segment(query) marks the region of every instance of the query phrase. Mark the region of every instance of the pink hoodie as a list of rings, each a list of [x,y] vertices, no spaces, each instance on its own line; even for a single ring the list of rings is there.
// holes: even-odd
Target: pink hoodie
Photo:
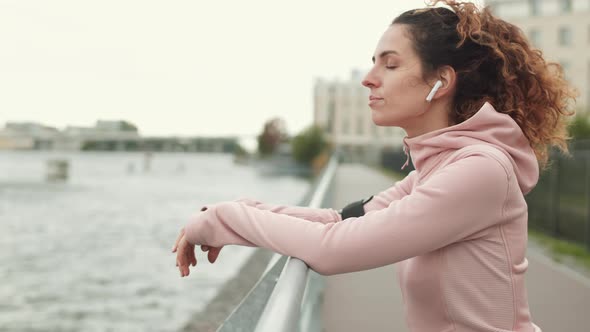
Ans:
[[[218,247],[231,244],[265,247],[281,254],[299,258],[320,274],[329,275],[371,269],[395,263],[406,309],[406,318],[411,331],[421,332],[430,331],[494,331],[541,331],[531,321],[524,281],[528,263],[525,257],[527,242],[527,205],[523,196],[532,190],[538,180],[539,170],[535,155],[522,131],[510,116],[498,112],[487,102],[474,116],[462,123],[412,138],[404,138],[404,145],[409,152],[416,170],[387,190],[375,196],[365,207],[366,215],[342,220],[334,209],[316,209],[292,206],[271,206],[247,199],[210,205],[192,218],[185,228],[188,242]]]

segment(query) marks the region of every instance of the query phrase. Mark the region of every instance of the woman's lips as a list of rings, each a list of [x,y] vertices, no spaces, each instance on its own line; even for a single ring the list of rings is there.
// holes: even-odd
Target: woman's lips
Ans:
[[[371,106],[377,105],[383,101],[383,98],[376,97],[374,96],[370,96],[369,99],[368,105]]]

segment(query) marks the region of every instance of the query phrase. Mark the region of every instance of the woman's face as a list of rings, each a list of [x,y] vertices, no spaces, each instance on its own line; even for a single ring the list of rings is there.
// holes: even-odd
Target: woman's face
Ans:
[[[419,125],[420,118],[429,106],[425,99],[432,88],[422,79],[422,68],[420,60],[412,47],[412,42],[408,37],[405,25],[393,24],[385,31],[378,43],[373,58],[374,65],[363,80],[362,84],[370,89],[369,105],[372,110],[372,119],[375,124],[381,126],[397,126],[405,129]]]

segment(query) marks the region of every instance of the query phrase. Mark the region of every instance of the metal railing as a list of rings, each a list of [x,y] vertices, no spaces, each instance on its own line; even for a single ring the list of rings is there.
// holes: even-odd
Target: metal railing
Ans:
[[[292,332],[300,330],[307,331],[309,326],[313,326],[317,317],[313,317],[317,310],[309,309],[316,307],[321,289],[317,284],[320,279],[318,274],[310,270],[304,262],[296,258],[283,256],[276,254],[263,275],[250,292],[216,332],[254,331],[259,332]],[[338,157],[336,152],[330,160],[320,176],[315,190],[307,206],[320,209],[328,191],[338,165]]]

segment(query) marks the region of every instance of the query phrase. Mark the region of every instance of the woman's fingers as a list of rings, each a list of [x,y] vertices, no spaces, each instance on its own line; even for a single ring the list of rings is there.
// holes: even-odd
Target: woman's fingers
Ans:
[[[177,253],[177,266],[179,270],[181,278],[182,277],[184,276],[184,255],[180,249]]]
[[[182,255],[179,251],[177,254],[177,266],[179,270],[181,278],[182,276],[183,278],[184,274],[183,267],[184,269],[183,263],[184,265],[183,260],[180,256]]]
[[[191,244],[187,252],[188,256],[188,263],[193,266],[196,266],[197,262],[194,250],[194,248]]]
[[[208,255],[208,259],[210,263],[214,263],[217,259],[220,253],[220,252],[223,247],[213,247],[209,250]]]
[[[177,240],[173,248],[173,252],[176,252],[177,256],[176,261],[176,266],[178,267],[181,277],[189,276],[190,272],[190,266],[197,266],[197,261],[195,253],[195,245],[189,244],[184,235],[184,229],[183,229]],[[208,252],[208,261],[213,264],[217,259],[223,247],[213,247],[206,245],[201,245],[201,250],[204,252]]]
[[[191,252],[194,256],[194,247],[187,242],[184,236],[180,240],[177,249],[177,257],[178,265],[181,277],[188,276],[190,272],[188,265],[192,263]]]
[[[175,243],[172,248],[172,252],[176,252],[180,241],[183,238],[184,234],[184,228],[182,228],[175,242]]]

